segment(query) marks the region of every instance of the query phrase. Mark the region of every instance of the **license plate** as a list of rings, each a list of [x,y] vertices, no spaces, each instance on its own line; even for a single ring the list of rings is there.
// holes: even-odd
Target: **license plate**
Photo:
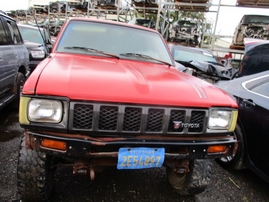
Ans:
[[[162,165],[164,161],[165,152],[164,148],[148,148],[142,147],[144,148],[120,148],[118,154],[118,158],[117,169],[142,169],[147,168],[162,167]]]

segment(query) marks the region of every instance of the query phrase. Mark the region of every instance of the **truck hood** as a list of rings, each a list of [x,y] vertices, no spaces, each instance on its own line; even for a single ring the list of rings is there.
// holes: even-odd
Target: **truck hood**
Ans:
[[[160,105],[200,107],[223,106],[237,107],[235,101],[223,91],[207,82],[179,71],[174,67],[170,67],[167,65],[140,61],[112,58],[77,55],[68,56],[59,54],[52,54],[51,57],[44,60],[27,80],[23,89],[23,94],[31,94],[57,96],[63,96],[73,100],[103,101],[108,102],[135,103]]]

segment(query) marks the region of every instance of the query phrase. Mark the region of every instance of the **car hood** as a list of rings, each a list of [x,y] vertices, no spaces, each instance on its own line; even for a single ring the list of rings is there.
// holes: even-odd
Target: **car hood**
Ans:
[[[26,82],[23,89],[23,94],[33,94],[51,96],[63,96],[73,100],[103,101],[110,102],[133,103],[162,105],[200,107],[224,106],[237,107],[236,103],[223,91],[219,90],[219,88],[197,78],[179,71],[174,67],[169,67],[168,65],[123,59],[77,55],[67,56],[59,53],[54,54],[42,61]]]

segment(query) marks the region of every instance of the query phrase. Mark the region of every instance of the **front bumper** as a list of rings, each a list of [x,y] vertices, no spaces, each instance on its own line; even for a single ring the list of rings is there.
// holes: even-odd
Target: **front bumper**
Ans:
[[[40,150],[55,156],[71,158],[87,158],[91,159],[98,158],[117,158],[119,149],[125,147],[140,147],[161,148],[165,148],[165,159],[203,159],[218,158],[232,154],[236,141],[233,136],[226,135],[220,136],[194,137],[188,137],[156,136],[143,135],[132,137],[93,137],[77,134],[66,134],[50,132],[43,133],[25,132],[27,149],[33,149]],[[42,144],[44,140],[49,140],[59,142],[64,142],[66,146],[64,150],[61,150],[44,146]],[[225,146],[225,150],[221,152],[209,152],[209,148],[214,146]]]

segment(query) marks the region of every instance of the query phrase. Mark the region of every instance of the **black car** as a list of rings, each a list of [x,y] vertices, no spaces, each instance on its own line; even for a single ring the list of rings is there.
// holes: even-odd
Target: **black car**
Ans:
[[[20,31],[25,44],[29,52],[29,61],[30,59],[29,65],[31,72],[33,71],[40,62],[48,56],[52,49],[52,43],[50,37],[49,31],[46,29],[33,26],[30,25],[18,24],[18,27]]]
[[[187,71],[191,71],[192,75],[207,81],[211,83],[214,83],[220,80],[228,80],[232,79],[233,75],[233,67],[227,67],[220,63],[214,55],[210,51],[200,48],[191,47],[175,44],[169,43],[168,45],[175,61],[182,64],[183,65],[187,68]]]
[[[222,81],[215,84],[217,86],[232,95],[233,95],[237,102],[239,107],[238,116],[238,120],[235,132],[235,135],[238,141],[238,147],[234,150],[234,154],[217,160],[223,167],[231,169],[240,170],[246,168],[250,169],[269,183],[269,152],[268,147],[269,137],[268,133],[269,129],[269,71],[265,71],[259,73],[246,76],[228,81]]]
[[[244,56],[241,62],[239,71],[236,77],[240,77],[257,73],[269,70],[269,41],[267,40],[263,40],[246,38],[244,41],[245,47],[245,51]]]

